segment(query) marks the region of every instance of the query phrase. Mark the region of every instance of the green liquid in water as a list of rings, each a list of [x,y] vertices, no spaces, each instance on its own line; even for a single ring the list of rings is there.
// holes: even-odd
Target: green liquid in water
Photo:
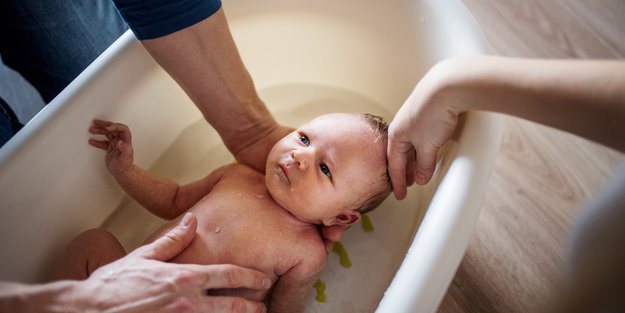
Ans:
[[[362,228],[365,232],[369,233],[374,231],[374,227],[368,215],[364,214],[362,216],[361,224]]]
[[[314,284],[313,288],[314,287],[316,291],[316,301],[321,303],[325,303],[327,299],[325,294],[326,286],[324,282],[320,279],[318,279]]]
[[[344,247],[341,242],[337,241],[336,240],[333,244],[332,251],[338,254],[340,259],[340,265],[345,268],[351,268],[352,264],[346,251]]]

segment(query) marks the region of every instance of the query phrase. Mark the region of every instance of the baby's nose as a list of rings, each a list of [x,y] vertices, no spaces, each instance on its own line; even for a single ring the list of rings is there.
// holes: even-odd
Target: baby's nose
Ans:
[[[311,150],[309,149],[300,149],[292,151],[291,156],[296,163],[299,169],[303,170],[307,169],[311,162],[311,158],[313,154]]]

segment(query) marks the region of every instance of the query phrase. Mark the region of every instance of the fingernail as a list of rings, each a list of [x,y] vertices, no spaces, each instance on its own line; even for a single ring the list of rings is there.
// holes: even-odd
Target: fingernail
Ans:
[[[183,217],[181,220],[179,225],[182,226],[188,226],[190,224],[192,217],[191,213],[187,212]]]
[[[269,289],[271,286],[271,280],[269,278],[265,278],[264,280],[263,278],[263,286],[265,289]]]

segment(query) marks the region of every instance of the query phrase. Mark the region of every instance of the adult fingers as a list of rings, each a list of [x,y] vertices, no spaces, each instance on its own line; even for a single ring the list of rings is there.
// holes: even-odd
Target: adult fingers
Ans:
[[[347,228],[339,225],[332,226],[319,226],[323,238],[325,247],[327,252],[331,251],[334,241],[340,240],[344,233]]]
[[[181,219],[178,225],[167,233],[150,244],[140,247],[130,253],[146,259],[151,259],[161,261],[167,261],[178,255],[180,253],[189,245],[195,236],[195,232],[197,227],[197,220],[192,213],[186,213]]]
[[[197,272],[203,272],[205,280],[204,289],[218,289],[245,288],[264,291],[271,287],[271,280],[263,273],[257,270],[242,267],[228,264],[217,264],[204,266],[198,265],[194,266]]]
[[[391,180],[392,186],[396,199],[401,200],[406,196],[407,190],[406,175],[407,177],[406,170],[407,158],[409,149],[406,149],[405,143],[398,143],[389,138],[389,140],[387,151],[389,173]]]
[[[406,171],[405,169],[406,177],[406,182],[407,186],[411,186],[415,181],[416,173],[416,153],[414,148],[411,148],[409,152],[407,153],[406,158]]]
[[[221,296],[217,297],[210,297],[208,301],[211,303],[205,306],[206,312],[225,313],[262,313],[266,312],[266,307],[262,302],[249,300],[243,298],[231,297],[224,297]]]
[[[333,225],[335,226],[321,226],[321,231],[323,238],[328,239],[334,241],[340,240],[343,234],[346,229],[345,227],[337,225]]]
[[[249,300],[243,298],[219,296],[203,296],[192,300],[185,298],[180,298],[175,302],[161,308],[158,312],[168,313],[173,312],[198,312],[221,313],[262,313],[266,312],[266,307],[262,302]]]
[[[428,183],[432,176],[435,169],[436,163],[436,157],[438,149],[434,148],[435,149],[429,150],[418,151],[416,156],[415,179],[416,182],[421,185]]]

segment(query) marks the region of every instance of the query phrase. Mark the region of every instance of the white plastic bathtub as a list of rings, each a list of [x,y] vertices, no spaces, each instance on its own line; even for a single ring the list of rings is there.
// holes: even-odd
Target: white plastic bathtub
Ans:
[[[150,57],[131,33],[126,33],[71,84],[0,151],[0,279],[33,282],[42,280],[66,244],[81,231],[100,226],[109,229],[131,250],[163,222],[147,213],[123,193],[105,169],[103,153],[87,145],[89,123],[97,117],[126,123],[132,127],[137,162],[157,173],[182,182],[201,177],[217,166],[233,161],[216,134],[177,85]],[[262,97],[280,122],[294,127],[323,112],[370,112],[392,117],[419,79],[436,61],[450,56],[483,53],[486,48],[479,29],[459,1],[421,0],[317,0],[224,0],[224,6],[238,47]],[[464,253],[478,215],[489,174],[499,147],[501,132],[499,118],[488,114],[469,114],[460,132],[441,161],[440,171],[429,186],[411,188],[407,199],[401,202],[391,198],[369,215],[374,227],[374,232],[365,232],[358,224],[347,232],[342,242],[351,260],[352,268],[341,267],[337,254],[332,253],[321,279],[327,287],[325,303],[317,302],[313,287],[306,312],[434,312],[442,299]]]

